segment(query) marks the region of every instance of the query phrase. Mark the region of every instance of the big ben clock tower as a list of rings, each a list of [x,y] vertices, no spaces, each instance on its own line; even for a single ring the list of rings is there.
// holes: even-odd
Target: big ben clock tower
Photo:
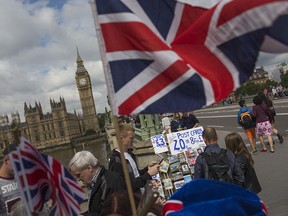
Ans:
[[[97,133],[99,130],[99,126],[98,119],[95,106],[94,99],[92,92],[92,87],[90,77],[88,72],[85,68],[82,60],[79,54],[78,47],[77,50],[77,61],[76,59],[77,66],[77,70],[75,76],[76,81],[80,99],[83,115],[83,120],[85,132],[89,129],[94,129]]]

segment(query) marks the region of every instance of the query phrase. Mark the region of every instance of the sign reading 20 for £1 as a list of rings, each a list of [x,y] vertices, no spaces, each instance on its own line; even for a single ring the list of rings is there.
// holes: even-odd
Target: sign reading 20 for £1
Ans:
[[[189,147],[194,148],[198,148],[200,144],[201,145],[203,146],[203,143],[205,146],[205,143],[202,136],[203,128],[204,127],[196,127],[198,128],[194,128],[190,129],[167,134],[167,138],[170,150],[172,155],[175,155],[186,150]]]

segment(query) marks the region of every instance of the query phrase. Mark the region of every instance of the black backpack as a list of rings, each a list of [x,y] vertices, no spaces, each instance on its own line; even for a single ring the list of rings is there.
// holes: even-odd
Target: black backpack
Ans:
[[[242,114],[241,112],[240,119],[241,125],[245,128],[251,128],[256,126],[255,123],[254,119],[252,117],[249,112],[243,112]]]
[[[229,159],[227,155],[227,150],[223,149],[218,153],[214,153],[216,152],[209,154],[205,152],[204,152],[200,154],[205,160],[207,164],[207,166],[205,169],[205,177],[206,179],[222,181],[226,182],[233,183],[233,180],[231,172]]]

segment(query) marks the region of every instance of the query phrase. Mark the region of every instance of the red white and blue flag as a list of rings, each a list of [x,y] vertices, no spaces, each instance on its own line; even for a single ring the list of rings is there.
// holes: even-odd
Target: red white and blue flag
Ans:
[[[288,0],[227,0],[221,1],[210,9],[193,6],[173,0],[95,0],[94,9],[98,35],[102,54],[107,85],[113,114],[160,113],[168,112],[191,111],[224,99],[252,75],[259,52],[263,51],[276,53],[288,51]]]
[[[41,153],[27,140],[21,136],[21,142],[17,148],[17,150],[10,153],[9,157],[12,162],[15,177],[22,192],[23,199],[26,205],[28,213],[38,213],[42,211],[44,204],[49,200],[53,202],[50,210],[50,215],[68,216],[66,215],[77,216],[80,214],[80,205],[84,199],[84,192],[66,168],[59,162],[52,157]]]

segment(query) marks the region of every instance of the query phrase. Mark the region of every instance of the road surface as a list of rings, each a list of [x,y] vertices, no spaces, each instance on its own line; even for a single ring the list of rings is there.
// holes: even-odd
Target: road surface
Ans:
[[[284,141],[281,145],[275,135],[273,138],[275,142],[275,153],[265,152],[258,152],[257,155],[252,155],[255,162],[255,168],[257,175],[262,187],[262,191],[258,195],[263,200],[267,207],[270,216],[288,216],[288,140],[288,99],[283,99],[273,101],[277,113],[276,118],[277,129],[284,135]],[[248,147],[248,140],[242,128],[237,123],[237,113],[239,109],[238,103],[233,105],[229,105],[219,107],[207,108],[196,111],[195,113],[200,122],[201,125],[205,127],[207,126],[214,127],[217,131],[219,138],[219,145],[225,148],[224,137],[229,133],[235,131],[241,135]],[[254,106],[252,103],[247,103],[248,107]],[[257,141],[258,149],[260,149],[260,145]]]

